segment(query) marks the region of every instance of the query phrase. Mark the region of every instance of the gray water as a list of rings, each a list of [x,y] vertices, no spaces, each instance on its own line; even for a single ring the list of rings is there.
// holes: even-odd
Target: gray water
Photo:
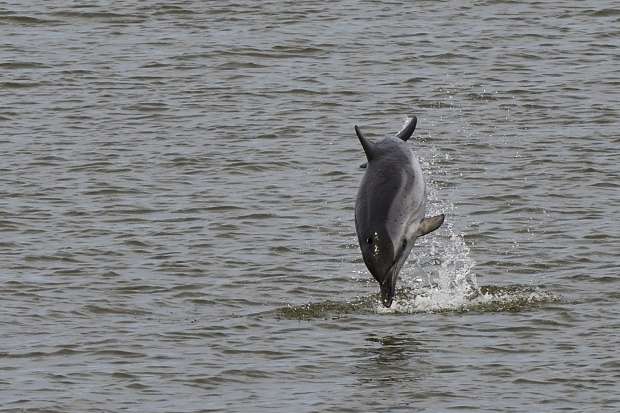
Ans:
[[[348,2],[107,2],[0,2],[0,411],[24,412],[357,412],[361,411],[614,412],[620,411],[620,274],[620,166],[620,10],[614,1]],[[395,305],[387,311],[378,303],[378,286],[362,263],[353,222],[353,207],[365,157],[352,128],[357,123],[372,140],[397,132],[409,114],[418,116],[418,128],[411,144],[421,161],[428,185],[427,214],[446,213],[445,226],[419,241],[402,273]]]

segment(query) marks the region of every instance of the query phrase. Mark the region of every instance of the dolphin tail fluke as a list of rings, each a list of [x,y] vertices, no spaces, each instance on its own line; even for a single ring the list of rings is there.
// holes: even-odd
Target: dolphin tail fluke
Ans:
[[[372,155],[373,150],[373,146],[371,142],[366,139],[357,125],[355,125],[355,130],[358,137],[367,157],[368,161],[372,160],[373,154]]]
[[[436,216],[424,218],[420,224],[418,232],[419,232],[419,236],[425,235],[439,228],[443,224],[445,216],[444,213]]]
[[[400,132],[395,136],[403,141],[407,141],[412,135],[416,127],[417,123],[417,117],[413,115],[410,119],[409,117],[407,122]]]

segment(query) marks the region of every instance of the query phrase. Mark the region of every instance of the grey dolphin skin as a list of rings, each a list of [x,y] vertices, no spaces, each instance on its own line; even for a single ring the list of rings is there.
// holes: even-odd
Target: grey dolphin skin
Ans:
[[[400,270],[410,253],[417,238],[433,231],[440,227],[444,220],[444,214],[425,218],[426,187],[418,160],[406,142],[414,132],[418,118],[414,116],[397,135],[374,143],[365,138],[359,128],[355,126],[356,133],[367,157],[367,167],[358,191],[355,209],[355,221],[358,240],[365,264],[375,279],[379,282],[382,302],[385,307],[390,307],[393,301],[397,281]]]

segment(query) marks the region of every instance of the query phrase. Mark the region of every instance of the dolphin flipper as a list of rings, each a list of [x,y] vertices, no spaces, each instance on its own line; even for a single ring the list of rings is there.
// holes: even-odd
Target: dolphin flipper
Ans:
[[[422,236],[427,234],[439,228],[443,224],[445,216],[444,213],[436,216],[424,218],[420,224],[418,231],[419,235],[417,236]]]

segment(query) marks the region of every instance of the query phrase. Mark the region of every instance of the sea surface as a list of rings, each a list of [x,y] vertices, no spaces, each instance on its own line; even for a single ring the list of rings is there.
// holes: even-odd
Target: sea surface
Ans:
[[[620,12],[617,1],[270,1],[56,1],[0,1],[0,412],[619,412],[620,408]],[[352,127],[357,124],[372,141],[394,134],[412,114],[419,122],[410,144],[423,166],[428,192],[427,215],[446,213],[446,222],[438,231],[420,238],[402,272],[395,304],[387,310],[379,303],[378,288],[362,261],[354,226],[354,203],[366,159]]]

